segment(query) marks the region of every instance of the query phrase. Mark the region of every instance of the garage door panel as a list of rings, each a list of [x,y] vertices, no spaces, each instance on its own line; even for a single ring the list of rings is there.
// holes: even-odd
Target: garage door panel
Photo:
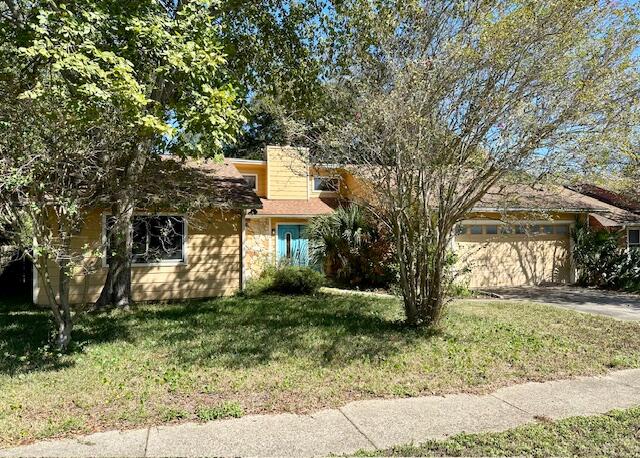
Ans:
[[[457,238],[456,243],[460,261],[460,268],[468,271],[464,276],[470,287],[516,286],[533,285],[544,283],[569,283],[570,277],[569,240],[568,236],[561,237],[516,235],[499,235],[490,237],[480,236],[469,236]]]

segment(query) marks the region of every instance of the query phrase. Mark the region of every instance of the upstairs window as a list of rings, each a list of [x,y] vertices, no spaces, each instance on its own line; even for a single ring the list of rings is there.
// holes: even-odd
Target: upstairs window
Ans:
[[[639,246],[640,248],[640,228],[636,228],[632,229],[628,229],[627,236],[628,248],[638,249]]]
[[[185,236],[185,221],[183,216],[165,216],[135,215],[132,221],[133,230],[132,237],[132,263],[138,265],[185,262],[184,248]],[[111,240],[111,228],[114,222],[114,217],[108,217],[106,227],[109,243]],[[111,256],[111,251],[107,245],[107,264]]]
[[[313,183],[313,191],[330,192],[337,192],[339,188],[339,177],[319,176],[315,176]]]
[[[252,190],[257,191],[257,175],[253,174],[254,175],[248,174],[244,174],[246,175],[242,175],[244,179]]]

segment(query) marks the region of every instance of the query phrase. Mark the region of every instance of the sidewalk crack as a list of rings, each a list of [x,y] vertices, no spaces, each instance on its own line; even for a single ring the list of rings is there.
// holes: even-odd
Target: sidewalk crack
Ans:
[[[616,380],[612,377],[609,377],[612,382],[618,385],[619,385],[634,389],[635,390],[640,390],[640,386],[633,385],[622,381]]]
[[[145,442],[144,452],[143,457],[147,457],[147,452],[149,440],[150,433],[151,427],[149,427],[148,426],[147,431]]]
[[[372,439],[368,437],[360,427],[346,415],[342,408],[338,408],[338,410],[345,418],[363,437],[377,450],[382,448],[375,444],[375,443]]]
[[[536,415],[520,407],[501,398],[492,393],[488,395],[514,408],[526,414],[531,416],[535,416]]]

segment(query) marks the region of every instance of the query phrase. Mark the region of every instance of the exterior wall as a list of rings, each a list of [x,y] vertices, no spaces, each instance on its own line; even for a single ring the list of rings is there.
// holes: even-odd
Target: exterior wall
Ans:
[[[612,229],[605,227],[603,224],[602,225],[598,219],[591,215],[589,215],[588,222],[589,228],[590,228],[597,231],[604,230],[610,230]],[[620,230],[619,226],[617,229]]]
[[[254,164],[238,163],[234,163],[234,165],[241,174],[248,174],[257,176],[257,189],[256,194],[260,197],[267,197],[267,164]]]
[[[277,217],[266,217],[264,218],[246,218],[245,268],[247,279],[256,277],[260,275],[266,266],[276,264],[277,246],[277,226],[280,224],[294,224],[303,225],[308,223],[309,219],[305,218]]]
[[[618,234],[618,242],[620,247],[627,248],[628,246],[628,229],[636,229],[640,228],[640,227],[636,226],[605,226],[596,218],[592,216],[594,215],[589,215],[589,228],[595,231],[606,231]]]
[[[309,178],[308,155],[308,150],[304,148],[284,147],[267,146],[267,197],[270,199],[309,199],[309,188],[308,184]]]
[[[132,266],[132,298],[136,301],[144,301],[212,297],[232,294],[240,288],[240,242],[241,218],[239,212],[225,212],[213,209],[196,218],[188,218],[187,223],[186,250],[186,263],[174,265]],[[86,219],[86,223],[79,235],[72,239],[72,248],[84,252],[83,264],[77,268],[70,287],[70,302],[75,303],[91,303],[97,300],[105,280],[107,269],[103,264],[102,253],[102,228],[103,220],[101,211],[95,211]],[[42,279],[38,278],[37,304],[48,304],[42,285]],[[57,286],[58,276],[55,266],[50,268],[52,283]]]
[[[274,263],[275,253],[271,232],[271,227],[270,218],[247,218],[245,225],[246,230],[245,253],[245,272],[247,279],[258,277],[262,272],[266,266]]]
[[[354,201],[367,201],[376,195],[375,194],[370,184],[355,176],[347,171],[342,171],[342,180],[340,194]]]

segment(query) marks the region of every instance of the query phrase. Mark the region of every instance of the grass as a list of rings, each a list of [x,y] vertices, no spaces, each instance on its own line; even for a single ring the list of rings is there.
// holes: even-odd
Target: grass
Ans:
[[[384,450],[379,450],[372,453],[363,452],[356,455],[361,456],[531,456],[536,457],[559,456],[640,456],[640,407],[630,409],[613,411],[605,415],[582,417],[574,417],[554,422],[542,422],[521,426],[501,433],[459,434],[442,441],[431,441],[418,445],[410,445]]]
[[[379,397],[399,397],[452,392],[486,392],[501,386],[531,380],[544,380],[604,372],[612,368],[640,367],[640,325],[533,304],[471,301],[450,305],[439,331],[417,330],[403,326],[401,305],[396,299],[365,296],[321,296],[232,298],[176,304],[143,305],[132,310],[78,316],[70,354],[59,355],[45,347],[50,326],[48,311],[7,303],[0,306],[0,447],[39,439],[116,428],[129,428],[170,422],[206,420],[249,413],[300,412],[341,405],[351,400]]]

